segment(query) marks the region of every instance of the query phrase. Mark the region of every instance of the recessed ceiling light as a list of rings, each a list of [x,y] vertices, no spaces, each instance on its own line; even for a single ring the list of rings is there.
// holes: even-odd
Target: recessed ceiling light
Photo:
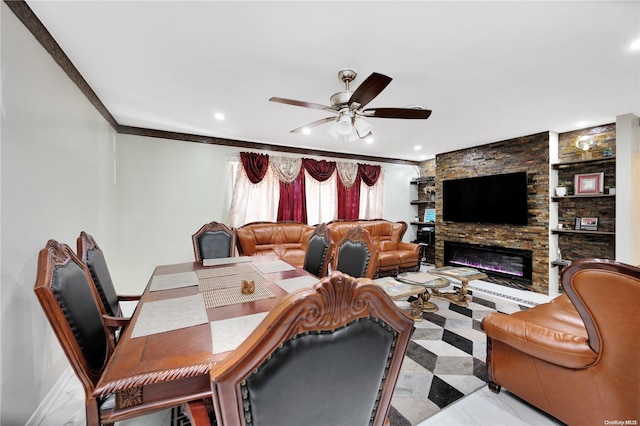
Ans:
[[[365,143],[370,144],[371,144],[375,141],[374,140],[372,136],[370,136],[365,139]]]
[[[224,114],[220,113],[215,113],[214,117],[218,120],[224,120],[225,118]]]
[[[630,48],[632,50],[640,50],[640,38],[638,39],[637,39],[631,43]]]
[[[415,145],[414,150],[418,151],[421,150],[421,146],[416,146]]]
[[[307,135],[311,133],[311,130],[310,129],[305,127],[304,129],[303,127],[302,133]]]

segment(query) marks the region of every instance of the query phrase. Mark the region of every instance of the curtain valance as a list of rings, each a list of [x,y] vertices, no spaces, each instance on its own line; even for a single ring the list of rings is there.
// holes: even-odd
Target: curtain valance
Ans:
[[[285,183],[291,183],[297,179],[302,167],[317,181],[323,182],[330,178],[337,169],[340,184],[349,190],[359,177],[367,186],[374,186],[381,174],[381,166],[377,165],[320,160],[279,156],[271,156],[264,154],[241,152],[240,157],[247,176],[253,184],[259,183],[266,174],[269,164],[271,164],[278,179]]]
[[[373,214],[382,214],[382,166],[364,164],[279,156],[271,156],[264,154],[240,152],[241,165],[237,175],[230,214],[230,223],[234,226],[240,226],[250,220],[290,220],[308,223],[327,222],[336,219],[349,219],[368,218]],[[251,215],[246,211],[251,208]]]

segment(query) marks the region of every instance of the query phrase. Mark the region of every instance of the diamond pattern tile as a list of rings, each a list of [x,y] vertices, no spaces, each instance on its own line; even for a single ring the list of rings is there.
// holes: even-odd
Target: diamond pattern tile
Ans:
[[[390,423],[394,426],[413,426],[418,424],[452,403],[484,386],[487,380],[486,363],[486,337],[480,325],[483,318],[491,311],[512,312],[527,308],[514,303],[483,296],[473,297],[468,307],[462,307],[440,299],[430,299],[440,307],[437,312],[423,313],[423,321],[416,322],[413,336],[408,348],[392,400],[392,407],[389,414]]]

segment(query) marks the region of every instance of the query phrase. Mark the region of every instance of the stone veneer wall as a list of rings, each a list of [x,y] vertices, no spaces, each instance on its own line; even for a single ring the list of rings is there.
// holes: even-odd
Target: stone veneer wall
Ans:
[[[435,172],[436,178],[436,266],[443,266],[444,241],[464,242],[521,249],[532,250],[532,290],[548,295],[549,238],[549,132],[536,134],[437,155]],[[482,224],[447,222],[442,221],[442,184],[443,180],[495,174],[511,173],[525,170],[528,174],[528,198],[529,222],[527,226],[519,225]]]
[[[586,198],[570,198],[559,201],[558,212],[558,222],[570,229],[574,227],[576,217],[598,217],[598,230],[615,232],[616,197]],[[583,153],[574,146],[578,137],[587,135],[599,143],[589,151],[592,159],[603,158],[603,150],[608,147],[612,149],[614,157],[616,150],[616,127],[615,123],[592,127],[558,134],[558,150],[560,162],[567,162],[581,160]],[[615,259],[615,240],[614,236],[561,234],[558,241],[564,259],[605,258]],[[558,180],[574,182],[575,174],[580,173],[593,173],[604,172],[604,187],[616,185],[615,162],[582,165],[578,167],[562,168],[558,171]]]

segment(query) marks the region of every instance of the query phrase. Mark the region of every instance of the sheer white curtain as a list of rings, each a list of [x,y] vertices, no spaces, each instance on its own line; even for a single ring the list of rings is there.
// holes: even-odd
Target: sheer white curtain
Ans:
[[[252,184],[248,178],[244,169],[240,163],[237,167],[236,178],[228,221],[229,225],[233,227],[239,227],[251,222],[258,221],[276,221],[277,217],[279,198],[279,182],[270,164],[262,181],[256,184]]]
[[[361,219],[375,219],[383,217],[383,205],[384,183],[384,174],[381,169],[380,175],[375,185],[369,186],[362,182],[360,188],[360,200],[359,215]]]
[[[312,177],[305,170],[305,180],[306,202],[308,224],[313,225],[331,221],[337,218],[337,173],[335,170],[330,178],[323,182],[318,181]]]

